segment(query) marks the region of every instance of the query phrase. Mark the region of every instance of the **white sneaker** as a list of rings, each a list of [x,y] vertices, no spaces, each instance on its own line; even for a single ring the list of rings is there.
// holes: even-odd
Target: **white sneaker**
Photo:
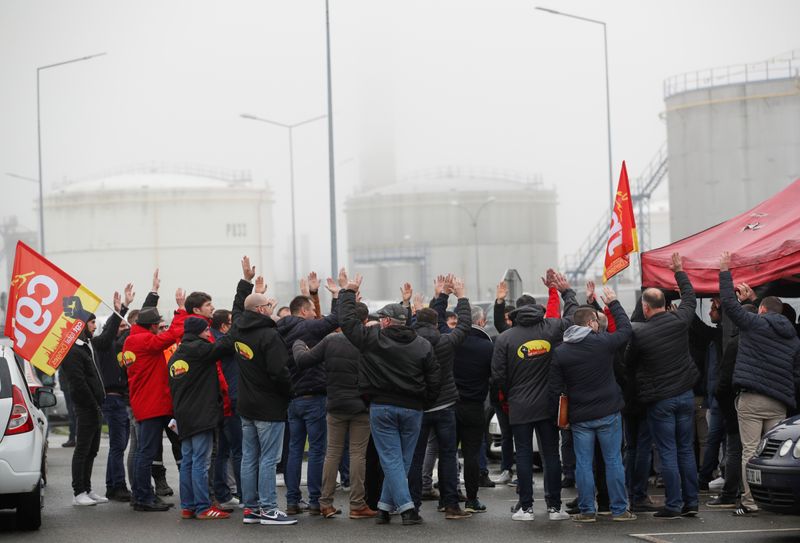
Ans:
[[[285,487],[285,480],[284,475],[285,474],[280,473],[276,474],[276,486],[279,487]]]
[[[506,484],[512,480],[513,474],[510,470],[504,470],[500,473],[499,477],[493,480],[497,484]]]
[[[90,499],[94,500],[97,504],[104,504],[109,502],[109,499],[103,496],[98,495],[93,491],[91,491],[87,494]]]
[[[570,515],[567,513],[554,507],[548,508],[549,520],[553,521],[568,520],[570,519]]]
[[[232,496],[229,500],[219,504],[221,505],[219,506],[226,507],[236,507],[241,505],[239,500],[234,496]]]
[[[534,521],[535,517],[532,506],[531,508],[525,509],[521,508],[516,512],[512,515],[512,521]],[[569,516],[566,517],[569,518]]]
[[[97,504],[97,502],[88,496],[89,495],[85,492],[77,495],[73,497],[72,505],[76,506],[93,506]]]
[[[722,477],[718,477],[709,483],[709,490],[717,491],[721,491],[723,488],[725,483],[725,479]]]

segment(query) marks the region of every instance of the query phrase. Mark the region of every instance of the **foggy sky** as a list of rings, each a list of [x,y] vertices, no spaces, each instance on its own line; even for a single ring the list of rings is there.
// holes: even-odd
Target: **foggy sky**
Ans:
[[[535,11],[536,4],[608,22],[614,181],[624,158],[634,179],[666,139],[662,84],[669,75],[718,66],[761,61],[796,48],[800,1],[753,1],[429,0],[331,0],[334,112],[339,210],[357,184],[365,108],[385,108],[386,130],[394,142],[396,174],[445,165],[508,168],[542,175],[545,183],[559,190],[559,252],[572,253],[607,207],[608,191],[602,31],[599,26]],[[35,67],[104,51],[103,57],[42,72],[42,138],[45,191],[59,183],[117,167],[153,161],[251,170],[258,183],[268,181],[277,198],[276,218],[289,228],[287,135],[278,128],[238,118],[247,112],[289,124],[326,113],[324,0],[234,1],[3,0],[0,4],[0,179],[3,197],[0,218],[16,213],[23,225],[36,230],[36,184],[5,176],[4,172],[37,177]],[[297,129],[295,143],[300,268],[329,273],[327,131],[325,121]],[[339,262],[345,263],[346,215],[339,211]],[[286,261],[290,250],[287,234],[276,239],[276,260]],[[130,278],[144,285],[148,278]]]

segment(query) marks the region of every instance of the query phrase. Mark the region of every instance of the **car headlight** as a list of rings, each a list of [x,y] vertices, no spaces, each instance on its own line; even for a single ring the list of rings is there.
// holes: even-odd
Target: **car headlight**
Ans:
[[[798,439],[798,441],[794,448],[793,453],[794,458],[799,459],[800,459],[800,439]]]
[[[789,440],[784,441],[781,446],[779,450],[779,456],[782,457],[786,456],[789,452],[794,444],[794,443],[791,439],[787,439]]]
[[[764,439],[761,439],[757,447],[756,452],[756,456],[760,456],[762,453],[765,447],[767,442],[767,438],[762,438]]]

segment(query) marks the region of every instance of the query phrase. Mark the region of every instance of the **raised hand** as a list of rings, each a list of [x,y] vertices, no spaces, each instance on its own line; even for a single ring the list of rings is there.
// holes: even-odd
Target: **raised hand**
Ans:
[[[317,294],[320,287],[320,280],[315,272],[311,271],[308,275],[308,287],[311,295]]]
[[[549,289],[555,286],[555,282],[556,272],[551,268],[546,270],[546,276],[541,278],[541,279],[545,287]]]
[[[452,283],[453,287],[453,291],[458,299],[464,298],[465,292],[465,287],[464,283],[462,279],[457,277],[453,277]]]
[[[267,290],[268,287],[263,276],[258,275],[255,280],[254,292],[260,294],[264,294]]]
[[[124,288],[124,305],[129,308],[135,297],[135,293],[133,289],[133,283],[128,283]]]
[[[611,302],[616,301],[617,297],[614,291],[609,287],[603,287],[603,295],[600,297],[606,306],[610,305]]]
[[[160,269],[156,268],[153,274],[151,292],[158,293],[160,286],[159,270]]]
[[[403,303],[409,303],[411,299],[413,293],[413,289],[411,284],[407,282],[402,284],[400,289]]]
[[[356,273],[354,277],[348,281],[347,289],[357,292],[360,288],[363,278],[359,273]]]
[[[566,278],[563,274],[554,271],[554,281],[553,286],[561,293],[570,288],[570,286]]]
[[[720,257],[719,263],[720,271],[728,271],[730,267],[731,255],[729,251],[723,251]]]
[[[596,299],[595,292],[595,285],[594,281],[589,280],[586,284],[586,299],[588,304],[594,303]]]
[[[434,281],[434,291],[436,297],[444,291],[446,279],[444,275],[437,275]]]
[[[681,255],[678,252],[674,252],[671,257],[671,262],[669,266],[670,270],[675,273],[683,271]]]
[[[302,276],[299,280],[299,287],[301,295],[308,297],[310,296],[310,294],[308,282],[307,278],[303,277]]]
[[[508,294],[508,287],[506,281],[501,281],[496,288],[496,300],[505,300]]]
[[[184,289],[178,288],[175,295],[175,299],[179,309],[184,309],[185,307],[186,293]]]
[[[113,306],[115,311],[118,312],[121,310],[122,303],[121,298],[119,292],[115,291],[113,295]]]
[[[737,297],[740,303],[747,301],[755,301],[757,297],[754,291],[751,287],[745,283],[740,283],[736,288]]]
[[[266,303],[265,305],[267,308],[267,316],[272,316],[273,312],[277,306],[277,300],[273,298],[268,298]]]
[[[420,293],[415,293],[413,297],[413,302],[412,306],[415,313],[424,307],[424,294]]]
[[[251,266],[250,260],[248,256],[244,256],[241,261],[243,276],[244,279],[249,282],[252,281],[256,274],[255,266]]]
[[[454,274],[450,273],[445,276],[445,280],[444,291],[447,295],[454,293],[454,285],[453,285],[455,278]]]
[[[341,287],[331,278],[327,278],[325,288],[332,294],[334,298],[337,298]]]
[[[338,279],[338,284],[341,289],[345,288],[348,282],[348,277],[346,271],[347,270],[343,267],[339,270]]]

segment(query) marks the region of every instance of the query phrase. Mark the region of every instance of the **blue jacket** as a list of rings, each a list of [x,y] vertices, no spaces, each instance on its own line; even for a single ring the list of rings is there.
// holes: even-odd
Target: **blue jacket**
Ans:
[[[744,310],[735,297],[732,277],[729,271],[721,271],[719,276],[722,307],[732,321],[739,329],[739,346],[733,376],[734,389],[743,389],[769,397],[781,402],[791,410],[796,406],[795,390],[800,382],[800,343],[793,325],[785,316],[775,313],[753,314]]]

